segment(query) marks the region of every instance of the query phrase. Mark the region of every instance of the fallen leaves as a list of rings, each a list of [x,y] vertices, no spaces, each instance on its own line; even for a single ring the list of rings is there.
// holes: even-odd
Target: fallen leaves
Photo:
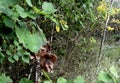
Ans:
[[[46,45],[43,45],[40,50],[39,50],[37,54],[36,53],[34,57],[32,56],[31,55],[31,59],[35,59],[40,60],[40,67],[44,70],[48,72],[52,72],[52,71],[57,59],[57,56],[56,55],[51,53],[51,48],[50,43],[46,43]]]

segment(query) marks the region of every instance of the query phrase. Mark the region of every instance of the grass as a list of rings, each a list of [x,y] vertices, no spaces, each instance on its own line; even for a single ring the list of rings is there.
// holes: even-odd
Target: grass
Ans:
[[[103,57],[101,61],[98,63],[100,63],[99,66],[96,66],[96,64],[98,61],[98,57],[100,42],[100,40],[97,40],[97,43],[94,45],[91,46],[93,47],[91,52],[86,53],[86,52],[81,53],[81,49],[76,47],[72,52],[67,55],[66,53],[66,55],[70,57],[66,58],[64,57],[66,56],[61,56],[62,58],[59,57],[58,63],[59,62],[57,65],[57,69],[55,71],[54,78],[57,79],[59,77],[63,77],[69,80],[76,78],[78,75],[81,76],[83,76],[85,79],[85,83],[95,83],[98,78],[96,77],[98,77],[98,73],[102,70],[109,72],[110,72],[109,70],[111,66],[114,66],[117,70],[119,77],[120,75],[120,69],[119,71],[120,67],[120,42],[112,42],[108,44],[106,42],[104,46],[103,45],[102,53]],[[91,47],[86,47],[84,48],[88,49]]]

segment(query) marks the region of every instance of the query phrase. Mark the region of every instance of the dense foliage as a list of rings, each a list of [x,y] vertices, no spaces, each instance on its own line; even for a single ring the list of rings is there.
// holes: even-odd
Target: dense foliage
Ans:
[[[41,47],[47,43],[48,40],[51,44],[52,48],[49,50],[51,50],[58,55],[58,61],[55,70],[54,74],[49,74],[41,69],[41,71],[43,74],[42,79],[41,77],[42,82],[47,83],[55,82],[60,83],[79,83],[79,82],[83,83],[91,81],[91,83],[118,83],[118,79],[119,77],[117,69],[119,66],[120,60],[119,62],[119,57],[120,51],[119,53],[120,32],[119,34],[120,29],[119,24],[120,26],[120,8],[116,6],[117,2],[110,0],[112,1],[102,0],[103,1],[95,0],[48,0],[50,1],[44,0],[0,0],[0,58],[0,82],[3,83],[9,82],[10,83],[33,83],[35,80],[33,74],[35,70],[33,69],[32,73],[30,72],[34,65],[31,61],[31,56],[35,55],[40,52]],[[114,56],[115,60],[118,62],[112,61],[109,62],[117,63],[117,65],[112,65],[104,67],[99,63],[105,63],[98,59],[106,60],[105,56],[101,56],[102,55]],[[112,51],[108,48],[108,50],[103,44],[99,45],[100,41],[102,43],[106,43],[106,45],[110,45],[113,43],[119,47]],[[98,47],[102,46],[101,47],[100,52]],[[83,78],[84,77],[88,79],[86,80]],[[103,34],[107,32],[107,35]],[[98,53],[101,53],[99,57]],[[48,79],[50,81],[44,81]],[[104,37],[105,39],[106,42],[104,42]],[[103,38],[103,41],[100,40]],[[28,77],[31,75],[31,78]]]

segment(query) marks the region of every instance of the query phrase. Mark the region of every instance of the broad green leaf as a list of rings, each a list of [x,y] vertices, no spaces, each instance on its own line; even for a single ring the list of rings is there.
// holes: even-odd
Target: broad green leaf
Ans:
[[[110,67],[110,72],[117,78],[119,78],[118,73],[115,67],[113,66]]]
[[[79,76],[75,79],[75,83],[84,83],[84,78],[80,76]]]
[[[30,11],[28,14],[28,18],[29,17],[33,19],[36,19],[38,15],[36,14],[32,14]]]
[[[61,77],[59,79],[58,77],[57,83],[67,83],[67,80],[65,78]]]
[[[29,55],[24,55],[23,54],[22,59],[25,63],[29,63],[30,59]]]
[[[4,0],[0,0],[0,4],[6,5],[10,6],[9,5],[15,4],[17,0],[6,0],[8,1]]]
[[[33,19],[36,19],[37,15],[33,13],[35,12],[31,11],[26,11],[19,5],[15,5],[15,7],[20,16],[23,18],[29,17]],[[16,17],[16,19],[18,15],[16,14],[15,13]]]
[[[7,16],[11,16],[13,13],[14,12],[7,7],[7,6],[0,4],[0,13],[3,13],[7,15]]]
[[[42,7],[43,11],[41,11],[45,14],[53,14],[56,10],[53,5],[52,3],[48,2],[43,2]]]
[[[44,83],[52,83],[49,81],[44,81]]]
[[[33,34],[26,28],[17,28],[16,30],[16,34],[19,40],[19,42],[23,44],[25,48],[26,48],[35,53],[37,53],[41,46],[46,43],[46,39],[44,34],[41,32],[40,34],[36,32],[37,33]]]
[[[5,57],[3,53],[0,53],[0,63],[2,64],[5,59]]]
[[[14,55],[13,57],[17,62],[19,60],[19,56],[18,55]]]
[[[99,81],[101,81],[107,83],[112,83],[113,81],[112,77],[107,73],[103,71],[101,71],[98,76]]]
[[[14,63],[15,61],[11,55],[8,59],[11,63]]]
[[[4,74],[1,74],[0,77],[0,83],[12,83],[13,82],[12,79]]]
[[[26,0],[26,2],[31,8],[33,6],[31,2],[31,0]]]
[[[8,1],[4,0],[0,0],[0,13],[3,13],[7,15],[7,16],[11,16],[13,12],[9,7],[10,6],[11,6],[16,3],[16,0],[6,0]]]
[[[5,78],[0,76],[0,83],[6,83],[6,79]]]
[[[4,17],[4,22],[7,27],[14,28],[15,26],[15,22],[11,19],[7,17]]]
[[[15,4],[15,7],[18,13],[24,12],[24,10],[21,6],[17,4],[16,6]]]
[[[17,19],[18,21],[19,13],[17,12],[13,12],[11,16],[12,19],[16,21]]]
[[[28,15],[28,13],[26,12],[22,12],[20,13],[19,13],[22,18],[26,18]]]
[[[19,83],[34,83],[32,81],[26,78],[22,78]]]
[[[26,18],[28,15],[28,13],[24,11],[24,10],[21,6],[17,4],[15,7],[17,11],[22,18]]]
[[[19,25],[23,28],[25,28],[27,24],[28,23],[24,22],[18,21]]]

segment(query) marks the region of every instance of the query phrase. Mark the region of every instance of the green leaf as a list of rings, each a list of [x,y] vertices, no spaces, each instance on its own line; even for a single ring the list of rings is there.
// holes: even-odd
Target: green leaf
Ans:
[[[7,17],[4,17],[4,22],[7,27],[14,28],[15,26],[15,22],[11,19]]]
[[[11,63],[14,63],[15,61],[11,55],[8,59]]]
[[[5,78],[0,76],[0,83],[6,83],[6,79]]]
[[[31,54],[29,52],[25,52],[22,54],[27,55],[29,56]]]
[[[23,54],[22,59],[25,63],[29,63],[30,59],[29,55],[24,55]]]
[[[7,55],[12,55],[10,51],[8,49],[6,52]]]
[[[20,83],[34,83],[32,81],[26,78],[22,78],[20,81]]]
[[[63,30],[67,30],[69,28],[68,25],[65,25],[61,24]]]
[[[26,2],[31,8],[33,6],[31,2],[31,0],[26,0]]]
[[[8,8],[7,6],[3,5],[0,4],[0,13],[3,13],[7,15],[7,16],[11,16],[13,12],[13,11]]]
[[[23,43],[24,47],[35,53],[37,53],[41,46],[46,43],[47,40],[46,39],[45,35],[41,32],[40,34],[36,32],[35,34],[31,34],[31,32],[26,28],[17,28],[16,30],[16,34],[19,39],[19,42],[22,43]]]
[[[113,66],[110,67],[110,72],[117,78],[119,78],[118,73],[115,67]]]
[[[13,43],[17,46],[19,46],[19,44],[15,39]]]
[[[59,79],[58,77],[57,83],[67,83],[67,80],[65,78],[61,77]]]
[[[84,22],[80,21],[79,22],[83,28],[86,28],[83,23]]]
[[[17,12],[13,12],[11,16],[12,19],[16,21],[17,19],[18,21],[19,13]]]
[[[42,7],[43,11],[41,11],[45,14],[54,14],[52,13],[56,12],[56,10],[53,5],[52,3],[48,2],[43,2]]]
[[[90,37],[92,38],[89,38],[91,43],[96,43],[96,41],[94,37]]]
[[[3,53],[0,53],[0,63],[2,64],[5,59],[5,57]]]
[[[29,17],[32,19],[36,19],[38,15],[37,14],[33,14],[29,12],[28,14],[28,18]]]
[[[40,8],[39,10],[36,6],[35,7],[34,5],[33,9],[35,13],[41,14]]]
[[[49,18],[55,23],[56,23],[57,26],[59,24],[56,18],[55,18],[51,16]]]
[[[4,0],[0,0],[0,4],[6,5],[10,6],[8,5],[12,5],[15,4],[17,0],[6,0],[8,1]]]
[[[16,6],[15,4],[15,7],[18,13],[24,12],[24,10],[21,6],[17,4]]]
[[[101,81],[107,83],[112,83],[113,81],[112,77],[107,73],[103,71],[101,71],[98,76],[99,81]]]
[[[52,83],[49,81],[44,81],[44,83]]]
[[[23,28],[25,28],[27,24],[28,23],[24,22],[18,21],[19,25]]]
[[[15,7],[17,11],[22,18],[26,18],[28,15],[28,13],[24,11],[24,10],[21,6],[17,4],[16,6],[15,4]]]
[[[0,83],[12,83],[13,82],[11,78],[10,77],[5,75],[6,74],[1,74],[0,77]]]
[[[16,54],[21,57],[24,53],[25,52],[21,49],[23,48],[19,46],[17,50],[18,50]]]
[[[19,56],[18,55],[14,55],[13,57],[17,62],[19,60]]]
[[[43,70],[44,71],[42,71],[44,76],[49,80],[51,81],[50,77],[47,72]]]
[[[64,30],[67,30],[69,28],[67,24],[64,25]]]
[[[38,4],[41,5],[42,5],[42,4],[40,0],[38,0]]]
[[[23,55],[23,51],[21,49],[19,50],[18,50],[16,54],[19,56],[22,56]]]
[[[15,5],[15,7],[19,15],[23,18],[29,17],[33,19],[36,19],[37,15],[33,13],[35,12],[31,11],[26,11],[19,5]],[[15,12],[15,17],[16,15],[15,19],[17,19],[17,15],[18,16]],[[27,1],[28,1],[29,0],[27,0]],[[13,18],[14,18],[14,17],[13,16]]]
[[[84,83],[84,78],[80,76],[79,76],[75,79],[75,83]]]
[[[9,7],[10,6],[16,3],[17,0],[6,0],[8,1],[4,0],[0,0],[0,14],[2,12],[3,13],[7,15],[7,16],[11,16],[13,12]]]

